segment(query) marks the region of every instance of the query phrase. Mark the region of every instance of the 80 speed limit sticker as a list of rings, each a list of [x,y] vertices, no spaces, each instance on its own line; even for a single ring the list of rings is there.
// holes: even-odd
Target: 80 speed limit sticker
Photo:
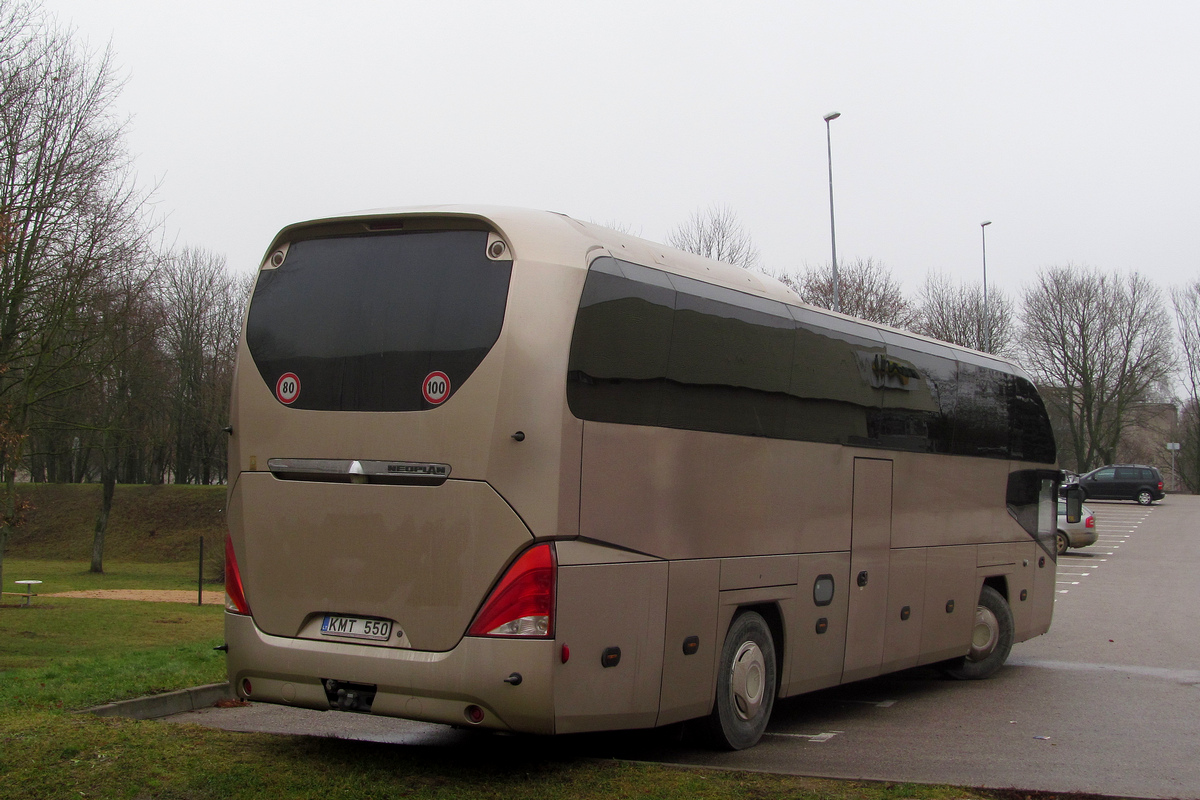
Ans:
[[[292,404],[298,397],[300,390],[300,381],[298,377],[295,373],[289,372],[283,374],[277,381],[275,392],[279,401],[285,404]]]
[[[448,376],[443,371],[433,371],[425,378],[422,385],[424,399],[431,404],[437,405],[443,402],[449,395],[451,386]]]

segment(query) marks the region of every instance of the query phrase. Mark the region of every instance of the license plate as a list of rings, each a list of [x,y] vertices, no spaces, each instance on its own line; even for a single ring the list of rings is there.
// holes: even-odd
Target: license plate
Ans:
[[[322,635],[377,640],[386,640],[390,638],[392,630],[392,621],[344,616],[328,615],[324,617],[321,629]]]

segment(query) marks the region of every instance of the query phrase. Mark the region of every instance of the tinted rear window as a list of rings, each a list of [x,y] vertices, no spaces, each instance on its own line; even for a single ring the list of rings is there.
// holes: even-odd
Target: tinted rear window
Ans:
[[[503,323],[512,262],[488,260],[485,251],[489,234],[482,231],[447,231],[330,238],[295,242],[281,267],[260,273],[247,320],[247,344],[262,378],[280,401],[302,409],[357,411],[410,411],[430,408],[445,402],[470,376],[497,340]],[[433,394],[425,390],[432,377]],[[442,387],[437,372],[446,377]]]

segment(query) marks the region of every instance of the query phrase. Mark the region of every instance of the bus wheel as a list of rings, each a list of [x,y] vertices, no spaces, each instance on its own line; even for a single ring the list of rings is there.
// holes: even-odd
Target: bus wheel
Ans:
[[[962,680],[987,678],[994,674],[1007,659],[1014,639],[1014,624],[1011,611],[1005,599],[992,587],[984,585],[978,602],[970,649],[966,656],[944,662],[941,666],[946,675]]]
[[[712,742],[722,749],[738,750],[750,747],[759,741],[768,723],[776,693],[776,667],[773,641],[767,624],[757,612],[746,612],[735,619],[726,637],[720,657],[716,699],[709,723]]]

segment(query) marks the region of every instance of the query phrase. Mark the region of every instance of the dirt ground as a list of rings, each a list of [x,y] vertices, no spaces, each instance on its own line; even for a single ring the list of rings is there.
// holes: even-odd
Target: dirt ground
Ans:
[[[33,602],[36,603],[36,597],[54,597],[131,600],[158,602],[188,603],[196,604],[197,592],[193,590],[85,590],[36,595]],[[224,591],[203,591],[203,601],[204,605],[215,605],[224,603]]]

